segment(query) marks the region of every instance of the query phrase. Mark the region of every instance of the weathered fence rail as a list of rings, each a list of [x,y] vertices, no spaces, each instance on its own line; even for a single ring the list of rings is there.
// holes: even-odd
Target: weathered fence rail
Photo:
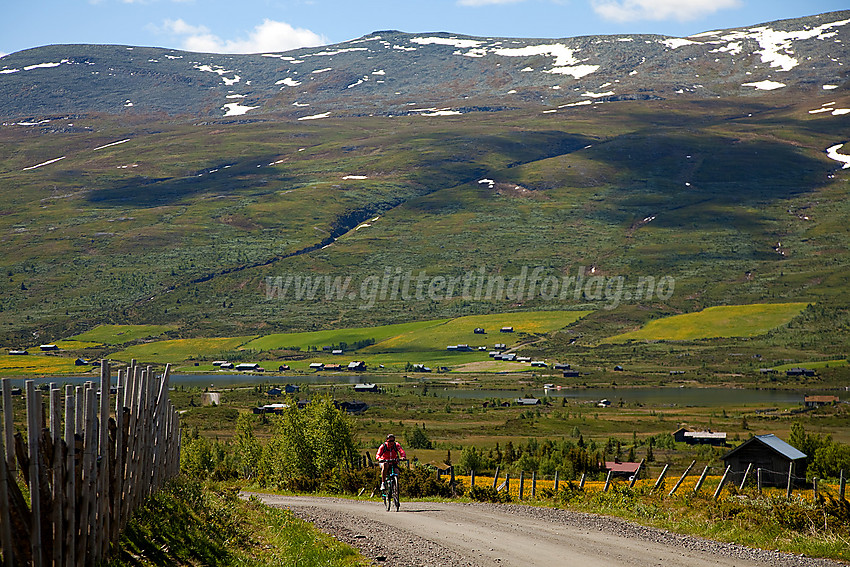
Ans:
[[[178,416],[168,396],[170,366],[158,377],[150,366],[143,368],[133,361],[128,369],[119,370],[113,398],[110,366],[106,360],[101,365],[99,393],[93,381],[81,386],[64,386],[64,411],[62,390],[51,383],[46,402],[32,380],[26,382],[26,437],[15,430],[10,379],[4,379],[2,388],[3,424],[0,448],[3,458],[0,464],[0,549],[4,566],[67,567],[95,564],[104,558],[134,510],[167,480],[179,473],[180,432]]]

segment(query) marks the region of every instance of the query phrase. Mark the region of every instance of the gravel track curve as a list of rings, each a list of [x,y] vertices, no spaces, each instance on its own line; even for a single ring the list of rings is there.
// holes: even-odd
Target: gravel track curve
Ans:
[[[645,527],[614,518],[541,507],[469,503],[402,502],[401,512],[387,512],[379,502],[325,497],[283,496],[243,492],[244,499],[254,495],[269,505],[289,509],[298,517],[315,524],[317,528],[357,548],[376,565],[391,567],[467,567],[502,566],[531,567],[536,566],[617,567],[652,566],[675,567],[848,567],[843,563],[757,549],[671,533],[663,530]]]

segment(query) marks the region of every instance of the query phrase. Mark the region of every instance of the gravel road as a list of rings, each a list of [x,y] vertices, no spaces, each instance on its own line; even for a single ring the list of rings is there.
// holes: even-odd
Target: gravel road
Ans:
[[[376,565],[391,567],[497,566],[526,567],[540,566],[613,567],[625,566],[702,567],[830,567],[847,566],[841,563],[755,549],[673,534],[662,530],[643,527],[613,518],[553,509],[516,505],[414,502],[402,502],[401,512],[386,512],[380,502],[300,496],[296,497],[243,493],[243,497],[256,496],[269,505],[290,509],[297,516],[314,524],[321,530],[357,548]]]

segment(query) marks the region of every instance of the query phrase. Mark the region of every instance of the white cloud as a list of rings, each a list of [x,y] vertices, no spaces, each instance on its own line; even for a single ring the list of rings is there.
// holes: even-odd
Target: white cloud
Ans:
[[[620,22],[629,22],[639,20],[672,20],[685,21],[697,19],[721,10],[740,6],[740,0],[591,0],[594,11],[605,19]]]
[[[192,25],[182,20],[165,20],[162,30],[173,35],[184,36],[181,47],[189,51],[215,53],[253,53],[286,51],[302,47],[313,47],[328,43],[326,38],[306,29],[293,27],[287,23],[266,19],[249,33],[247,38],[239,39],[223,39],[213,33],[203,25]]]
[[[458,0],[457,4],[463,6],[480,6],[491,5],[510,4],[522,2],[526,0]]]

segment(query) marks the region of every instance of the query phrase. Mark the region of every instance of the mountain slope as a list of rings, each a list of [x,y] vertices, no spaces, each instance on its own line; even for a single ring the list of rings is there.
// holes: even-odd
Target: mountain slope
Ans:
[[[838,87],[847,81],[847,47],[850,43],[850,10],[744,28],[709,32],[686,38],[645,35],[593,36],[554,40],[470,37],[441,33],[416,35],[387,30],[341,44],[283,52],[251,55],[200,54],[166,49],[119,46],[69,45],[47,46],[15,53],[0,59],[0,118],[40,117],[65,113],[102,112],[131,114],[160,112],[215,117],[279,113],[296,118],[366,114],[386,115],[446,113],[638,99],[733,96],[765,97],[767,93],[796,96]]]
[[[816,301],[828,311],[843,309],[850,276],[850,200],[840,144],[847,142],[850,102],[843,62],[850,11],[676,40],[654,36],[576,38],[567,40],[503,40],[382,32],[338,46],[254,56],[205,55],[136,47],[49,46],[0,58],[0,158],[0,339],[11,346],[66,336],[103,322],[172,324],[180,336],[209,335],[237,336],[282,331],[364,326],[522,309],[598,309],[610,336],[659,315],[733,303]],[[463,294],[464,277],[507,283],[539,269],[534,294]],[[551,282],[580,277],[614,287],[553,292]],[[811,343],[812,352],[841,353],[849,332],[841,327],[835,337]],[[635,286],[642,277],[675,284],[656,294]],[[767,80],[787,85],[770,91],[741,84]],[[257,107],[236,116],[224,103]],[[622,276],[628,296],[610,294]],[[404,278],[412,278],[409,297],[399,294]],[[592,315],[580,323],[589,330],[600,321]],[[277,278],[291,282],[286,292],[274,286]],[[419,273],[430,287],[417,290]]]

